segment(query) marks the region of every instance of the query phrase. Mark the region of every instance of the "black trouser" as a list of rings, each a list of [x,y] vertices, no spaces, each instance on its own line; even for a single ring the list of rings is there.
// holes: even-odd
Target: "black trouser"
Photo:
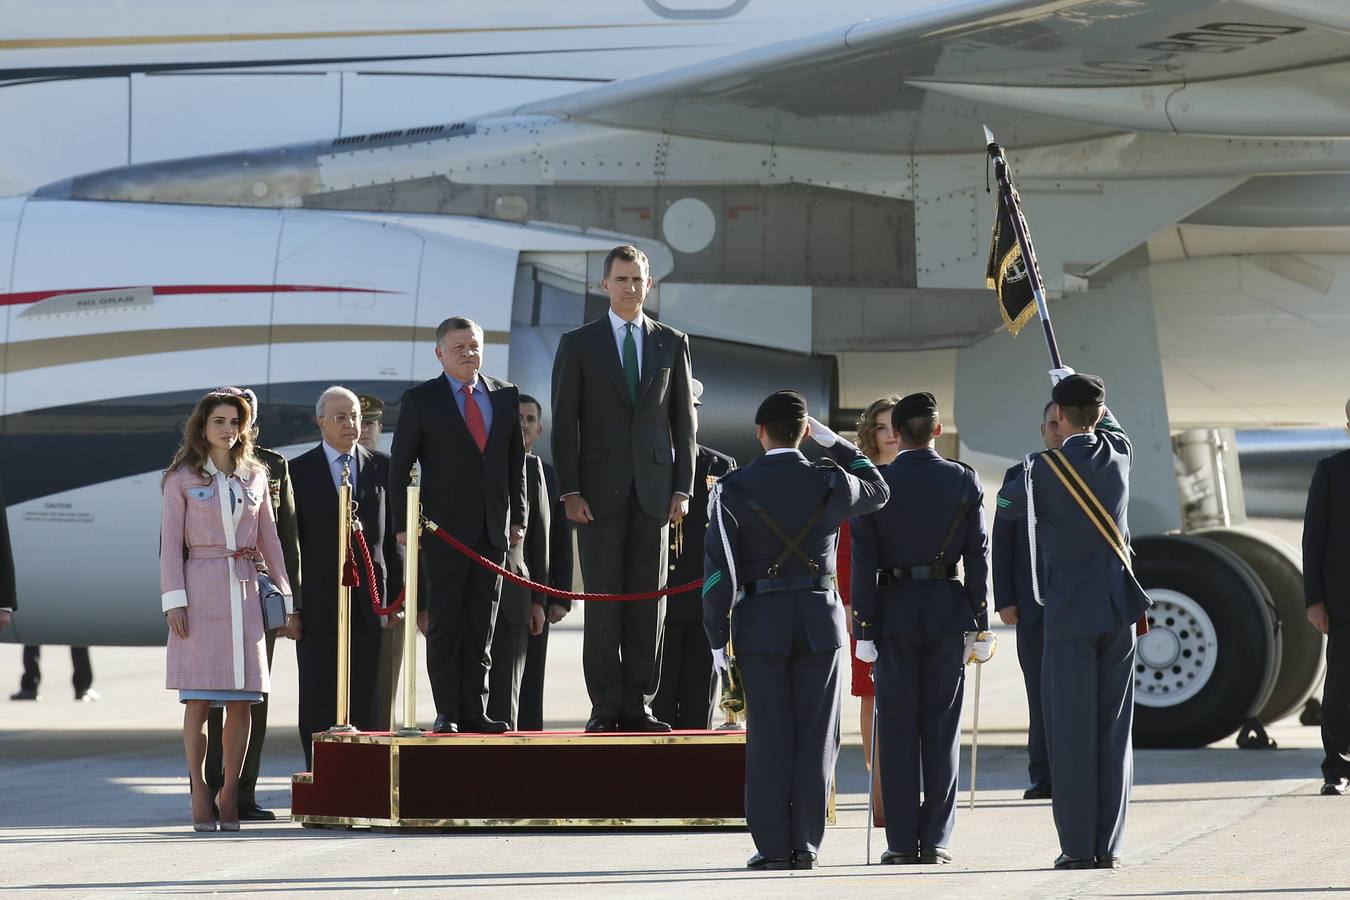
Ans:
[[[427,580],[427,670],[438,715],[456,723],[486,716],[493,625],[501,587],[500,577],[473,562],[466,556],[437,540],[430,540],[423,543],[424,570]],[[505,551],[480,540],[472,549],[500,566],[504,561]]]
[[[511,730],[518,730],[520,694],[530,635],[528,625],[509,623],[499,611],[493,631],[491,655],[492,663],[489,675],[489,695],[487,714],[490,718],[507,723]]]
[[[1016,627],[1018,660],[1023,673],[1029,712],[1028,733],[1029,779],[1034,784],[1051,784],[1051,779],[1041,684],[1041,673],[1044,650],[1044,637],[1043,620],[1039,620],[1033,625],[1025,625],[1020,622]]]
[[[1322,703],[1321,732],[1325,756],[1322,765],[1324,780],[1331,783],[1340,778],[1350,778],[1350,629],[1350,624],[1340,627],[1334,621],[1329,631],[1326,650],[1326,670]]]
[[[92,685],[93,677],[89,651],[87,647],[70,647],[73,670],[72,684],[77,697],[88,691]],[[24,672],[21,678],[21,690],[36,693],[41,682],[40,661],[40,645],[25,645],[22,654]]]
[[[716,686],[710,647],[702,622],[671,621],[668,617],[664,629],[660,685],[651,703],[654,716],[678,729],[709,729],[715,705]]]
[[[1053,787],[1052,809],[1062,852],[1073,858],[1118,857],[1132,783],[1132,732],[1135,646],[1132,624],[1087,637],[1045,640],[1042,685]]]
[[[241,773],[238,794],[239,806],[243,808],[256,803],[256,783],[259,775],[262,750],[266,733],[268,709],[268,695],[264,693],[262,702],[250,706],[251,720],[249,738]],[[209,710],[207,724],[207,749],[205,761],[205,780],[213,798],[224,784],[222,731],[224,710],[220,707],[213,707]],[[266,635],[266,656],[269,673],[271,668],[277,631],[269,631]]]
[[[933,634],[911,633],[884,635],[877,641],[878,659],[874,667],[878,727],[877,742],[888,848],[899,853],[929,852],[949,846],[955,818],[959,748],[959,731],[964,685],[964,636],[963,632]]]
[[[518,708],[518,719],[517,728],[521,731],[543,731],[543,700],[548,640],[550,624],[546,619],[541,634],[530,636],[528,640],[525,666],[522,675],[521,687]]]
[[[737,658],[746,692],[746,819],[758,852],[769,858],[787,858],[792,850],[818,852],[825,830],[828,796],[840,745],[840,655],[837,649],[812,652],[798,621],[795,629],[791,655],[738,653]]]
[[[296,646],[298,673],[298,727],[308,771],[312,771],[312,735],[329,729],[336,723],[338,650],[336,632],[306,632]],[[383,638],[382,629],[356,622],[354,614],[351,630],[349,684],[349,722],[360,731],[383,730],[375,715],[380,650]]]
[[[654,694],[659,683],[662,629],[665,601],[661,599],[625,602],[591,601],[585,611],[583,646],[583,670],[594,717],[615,720],[642,717],[646,712],[646,695]],[[579,557],[587,593],[632,593],[659,590],[663,585],[667,563],[667,520],[648,517],[642,510],[635,492],[630,491],[626,512],[577,527]]]

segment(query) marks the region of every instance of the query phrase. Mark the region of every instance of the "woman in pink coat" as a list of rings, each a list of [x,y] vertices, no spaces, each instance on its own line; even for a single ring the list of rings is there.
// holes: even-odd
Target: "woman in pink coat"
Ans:
[[[238,831],[237,792],[250,726],[250,705],[261,701],[270,688],[256,566],[262,562],[284,596],[288,615],[294,610],[269,496],[268,473],[253,454],[249,403],[238,388],[221,388],[201,398],[185,426],[183,441],[164,477],[160,560],[162,601],[169,630],[167,648],[167,688],[178,690],[184,711],[184,742],[191,782],[194,830],[214,831],[216,827],[204,774],[207,716],[211,706],[224,706],[223,748],[225,781],[218,798],[221,831]]]

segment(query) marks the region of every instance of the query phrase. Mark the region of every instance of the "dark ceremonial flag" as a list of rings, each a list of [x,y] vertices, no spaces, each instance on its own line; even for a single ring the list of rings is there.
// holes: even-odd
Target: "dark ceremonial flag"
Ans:
[[[1010,333],[1015,336],[1036,315],[1036,301],[1013,221],[1017,211],[1006,202],[1004,193],[1000,190],[986,272],[987,287],[996,292],[1001,316]],[[1015,191],[1012,196],[1015,204],[1017,197]]]

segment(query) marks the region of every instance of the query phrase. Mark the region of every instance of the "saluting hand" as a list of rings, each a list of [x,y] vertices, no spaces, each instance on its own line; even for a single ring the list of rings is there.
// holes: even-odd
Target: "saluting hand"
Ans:
[[[166,618],[169,629],[182,640],[188,637],[188,615],[186,607],[179,607],[169,610],[166,614]]]

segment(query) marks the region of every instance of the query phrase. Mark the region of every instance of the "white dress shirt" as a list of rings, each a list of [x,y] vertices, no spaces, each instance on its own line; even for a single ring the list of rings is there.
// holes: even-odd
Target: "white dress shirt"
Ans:
[[[622,368],[624,343],[627,335],[627,329],[628,323],[615,313],[611,307],[608,314],[615,340],[620,363]],[[639,375],[640,376],[643,370],[642,366],[645,335],[645,323],[644,314],[640,312],[632,322],[633,328],[633,335],[636,347]]]
[[[342,482],[342,462],[338,459],[343,453],[324,442],[322,446],[330,468],[330,473],[333,478],[335,487],[340,489]],[[357,482],[357,463],[356,450],[354,446],[350,453],[349,470],[349,482],[354,495]]]

